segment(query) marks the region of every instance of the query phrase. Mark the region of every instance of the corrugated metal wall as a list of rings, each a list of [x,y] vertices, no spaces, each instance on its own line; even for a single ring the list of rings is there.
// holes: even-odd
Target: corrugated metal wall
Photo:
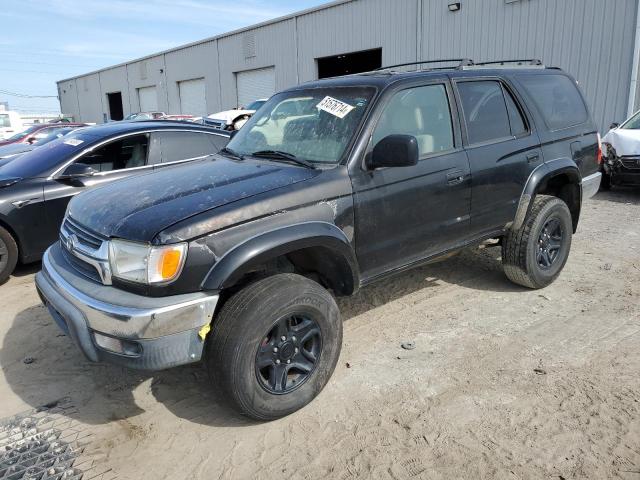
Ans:
[[[178,82],[201,78],[205,78],[205,94],[208,112],[218,111],[221,107],[218,73],[218,56],[217,41],[211,41],[166,53],[164,62],[166,67],[166,82],[168,94],[168,100],[167,113],[181,113]]]
[[[637,0],[523,0],[507,3],[503,0],[465,1],[460,12],[452,13],[445,8],[447,1],[424,0],[422,14],[422,51],[425,58],[456,56],[470,57],[477,61],[514,58],[539,58],[547,65],[560,67],[569,72],[577,79],[588,100],[596,123],[603,129],[615,120],[619,121],[625,118],[630,85]]]
[[[122,95],[123,105],[123,112],[125,117],[132,112],[130,101],[129,86],[127,78],[127,70],[126,66],[121,66],[99,72],[99,82],[103,107],[103,111],[109,119],[109,107],[107,98],[107,94],[120,91]]]
[[[456,13],[448,10],[449,0],[353,0],[302,14],[248,30],[230,34],[100,72],[59,83],[62,111],[85,121],[100,122],[107,111],[106,92],[122,90],[125,114],[139,109],[137,88],[155,85],[158,91],[158,108],[171,113],[179,113],[178,81],[205,77],[207,110],[212,112],[236,106],[236,72],[274,66],[276,74],[276,89],[282,89],[317,77],[316,58],[382,47],[383,63],[388,64],[429,58],[470,57],[477,61],[507,58],[540,58],[545,64],[562,67],[576,77],[586,95],[595,119],[601,129],[625,117],[629,94],[636,15],[638,0],[461,0],[462,9]]]

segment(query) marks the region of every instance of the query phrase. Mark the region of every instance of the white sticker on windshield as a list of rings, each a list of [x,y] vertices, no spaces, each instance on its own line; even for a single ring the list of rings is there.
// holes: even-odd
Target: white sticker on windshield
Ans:
[[[82,140],[75,138],[69,138],[71,139],[64,140],[63,143],[73,146],[77,146],[83,143],[83,140]]]
[[[345,117],[349,112],[355,108],[355,107],[329,96],[326,96],[316,107],[320,110],[325,111],[341,119]]]

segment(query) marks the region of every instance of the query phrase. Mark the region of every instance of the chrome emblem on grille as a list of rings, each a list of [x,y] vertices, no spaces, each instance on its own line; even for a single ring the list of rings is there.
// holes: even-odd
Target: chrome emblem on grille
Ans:
[[[67,237],[66,242],[66,247],[69,252],[73,252],[75,249],[78,242],[78,237],[74,234],[72,234]]]

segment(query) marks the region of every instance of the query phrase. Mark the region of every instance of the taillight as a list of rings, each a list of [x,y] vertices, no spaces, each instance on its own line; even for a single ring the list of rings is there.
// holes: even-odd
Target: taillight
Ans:
[[[599,133],[597,135],[598,142],[597,157],[596,155],[597,164],[600,165],[603,163],[602,143],[601,137]]]

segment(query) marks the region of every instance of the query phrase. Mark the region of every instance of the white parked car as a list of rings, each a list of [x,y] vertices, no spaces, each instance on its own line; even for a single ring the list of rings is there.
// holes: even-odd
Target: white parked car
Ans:
[[[633,185],[640,186],[640,110],[620,125],[616,123],[612,124],[609,131],[602,140],[604,157],[601,187],[607,190],[612,185]]]
[[[11,111],[0,111],[0,140],[6,139],[26,129],[26,126],[24,125],[20,116],[17,112]]]
[[[255,101],[244,107],[215,113],[208,116],[204,123],[213,127],[225,130],[239,130],[247,121],[268,99],[261,99]]]

